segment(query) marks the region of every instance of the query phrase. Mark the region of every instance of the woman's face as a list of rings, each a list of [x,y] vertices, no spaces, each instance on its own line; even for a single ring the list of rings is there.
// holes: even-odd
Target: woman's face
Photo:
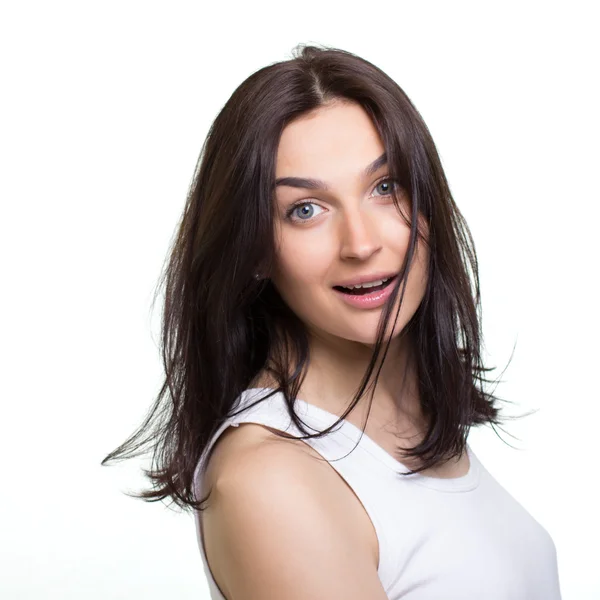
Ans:
[[[318,187],[307,182],[289,180],[275,185],[277,261],[271,279],[285,302],[315,335],[329,339],[333,337],[368,345],[374,344],[383,306],[357,306],[362,300],[350,300],[332,287],[357,277],[375,275],[368,280],[378,279],[377,274],[397,274],[400,270],[409,244],[410,228],[397,210],[389,193],[392,185],[386,164],[378,164],[369,172],[365,172],[385,151],[376,129],[363,109],[358,104],[337,102],[327,107],[323,107],[288,124],[282,133],[276,159],[276,179],[293,178],[319,180]],[[427,279],[427,247],[419,241],[411,269],[400,315],[391,337],[397,336],[416,311],[424,295]],[[406,217],[410,216],[409,198],[403,195],[401,205]]]

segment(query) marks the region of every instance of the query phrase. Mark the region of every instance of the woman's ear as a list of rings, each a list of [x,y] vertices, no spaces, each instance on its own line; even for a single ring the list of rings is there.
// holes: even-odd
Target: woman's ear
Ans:
[[[259,280],[269,279],[270,277],[267,266],[263,260],[256,268],[255,272],[254,277],[256,280],[261,281]]]

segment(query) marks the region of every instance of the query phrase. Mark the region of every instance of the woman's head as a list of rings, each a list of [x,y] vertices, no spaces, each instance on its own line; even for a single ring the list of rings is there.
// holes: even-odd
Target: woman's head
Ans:
[[[388,275],[399,276],[408,249],[410,234],[410,199],[407,191],[391,178],[384,145],[375,125],[359,103],[337,98],[295,119],[285,127],[280,138],[276,156],[274,201],[275,259],[271,281],[283,300],[314,335],[326,338],[330,336],[367,345],[374,345],[382,310],[381,304],[358,306],[352,301],[360,297],[343,293],[338,286],[366,277],[369,283]],[[409,276],[401,313],[392,337],[399,334],[416,311],[424,296],[427,278],[428,249],[420,242]],[[391,193],[395,188],[402,213],[397,206]]]
[[[452,201],[434,144],[423,120],[401,88],[376,66],[346,51],[303,47],[296,58],[265,67],[252,75],[237,88],[212,125],[204,148],[188,206],[190,214],[188,236],[195,239],[191,252],[200,272],[209,282],[223,280],[223,286],[204,285],[209,303],[220,309],[220,317],[210,322],[220,330],[219,339],[227,337],[231,322],[225,310],[247,309],[250,325],[271,329],[268,336],[252,331],[260,361],[285,346],[285,353],[274,359],[281,369],[303,350],[291,353],[287,345],[298,346],[298,336],[329,335],[375,346],[374,362],[381,346],[378,342],[403,333],[425,296],[431,257],[426,239],[431,226],[443,237],[439,248],[446,253],[445,265],[460,261],[460,250],[452,230],[460,216]],[[368,310],[352,309],[330,286],[382,271],[400,274],[392,283],[392,294],[386,306]],[[318,179],[329,185],[329,189],[301,189],[276,183],[284,178]],[[321,202],[297,208],[289,217],[281,212],[305,195]],[[383,156],[373,172],[366,174],[361,170]],[[309,226],[303,222],[311,209],[318,213]],[[258,281],[252,275],[258,270],[265,278]]]
[[[135,434],[105,460],[133,456],[150,447],[154,450],[153,489],[141,495],[149,500],[171,497],[178,503],[194,505],[193,472],[203,450],[222,421],[233,412],[234,402],[261,370],[268,368],[291,408],[310,361],[310,335],[328,336],[373,347],[372,357],[354,401],[362,396],[377,365],[381,370],[380,351],[385,357],[393,339],[411,332],[422,412],[430,418],[426,438],[408,454],[423,461],[422,470],[462,452],[470,425],[497,421],[496,398],[481,389],[483,368],[480,355],[479,288],[476,257],[468,229],[451,195],[435,145],[423,120],[404,92],[391,78],[369,62],[343,50],[302,46],[293,58],[259,69],[238,87],[217,116],[206,138],[166,273],[162,347],[166,374],[165,383],[149,416]],[[348,305],[332,287],[358,277],[378,272],[397,274],[385,306],[367,311]],[[314,180],[300,189],[298,178]]]

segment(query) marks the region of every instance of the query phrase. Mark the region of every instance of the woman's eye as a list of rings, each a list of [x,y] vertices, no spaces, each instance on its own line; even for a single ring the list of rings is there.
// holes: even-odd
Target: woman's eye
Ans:
[[[291,206],[286,212],[286,218],[291,221],[299,222],[306,222],[311,220],[315,215],[315,210],[313,207],[321,208],[318,204],[306,201],[308,202],[301,202]],[[375,187],[375,190],[380,189],[381,193],[377,195],[384,197],[390,196],[392,191],[396,186],[395,181],[390,178],[381,180]]]
[[[384,196],[391,195],[391,192],[395,185],[394,180],[390,179],[385,179],[381,181],[375,186],[376,190],[381,187],[383,186],[383,192],[384,193],[380,194]]]
[[[312,202],[303,202],[293,206],[287,211],[286,216],[289,219],[295,221],[307,221],[311,219],[314,215],[314,207],[320,208],[318,205]]]

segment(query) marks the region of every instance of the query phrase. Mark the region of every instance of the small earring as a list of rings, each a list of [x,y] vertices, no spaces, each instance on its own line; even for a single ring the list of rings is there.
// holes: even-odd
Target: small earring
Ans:
[[[256,280],[260,280],[261,279],[260,274],[256,273],[255,272],[254,277]]]

